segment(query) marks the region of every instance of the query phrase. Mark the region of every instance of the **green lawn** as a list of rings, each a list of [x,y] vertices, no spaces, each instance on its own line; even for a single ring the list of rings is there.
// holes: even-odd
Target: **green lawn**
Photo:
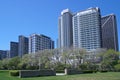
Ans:
[[[61,76],[56,76],[42,77],[38,77],[28,78],[24,78],[12,77],[9,75],[9,71],[5,71],[1,72],[0,70],[0,80],[120,80],[120,72],[114,72],[100,73],[86,74],[73,75]]]

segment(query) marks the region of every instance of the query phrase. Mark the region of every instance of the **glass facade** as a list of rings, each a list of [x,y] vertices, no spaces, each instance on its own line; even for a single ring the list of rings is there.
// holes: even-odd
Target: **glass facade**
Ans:
[[[116,18],[114,14],[110,14],[112,15],[105,16],[101,18],[101,22],[102,26],[101,24],[102,30],[102,47],[108,49],[115,49],[113,50],[118,51],[119,47],[118,49],[118,42],[117,29]]]
[[[7,58],[9,58],[8,55],[9,54],[8,51],[4,50],[0,50],[0,60]]]
[[[18,56],[18,42],[10,42],[10,58],[12,58]]]
[[[28,54],[28,38],[21,35],[19,37],[19,52],[18,56],[21,57],[25,54]]]

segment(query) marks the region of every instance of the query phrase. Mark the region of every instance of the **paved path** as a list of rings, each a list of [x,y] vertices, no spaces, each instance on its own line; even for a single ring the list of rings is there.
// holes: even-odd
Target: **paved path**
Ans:
[[[57,76],[61,76],[66,74],[65,73],[56,73]]]

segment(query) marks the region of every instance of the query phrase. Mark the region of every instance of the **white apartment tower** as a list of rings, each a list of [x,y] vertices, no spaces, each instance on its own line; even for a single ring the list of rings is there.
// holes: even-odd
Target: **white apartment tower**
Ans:
[[[54,49],[54,41],[51,40],[51,38],[44,35],[35,34],[31,34],[33,35],[30,35],[29,40],[29,54],[32,53],[38,52],[38,51],[46,49]]]
[[[101,48],[101,22],[100,18],[101,20],[100,12],[99,8],[95,7],[97,8],[90,8],[86,10],[78,12],[77,13],[73,15],[73,22],[72,20],[73,24],[73,47],[76,48],[83,48],[87,50],[87,51],[94,50],[98,48]]]
[[[58,27],[59,31],[58,29],[59,33],[58,32],[59,35],[58,44],[58,48],[68,48],[72,47],[73,43],[73,36],[72,23],[72,14],[69,9],[66,9],[61,12],[61,16],[59,18],[59,29]]]

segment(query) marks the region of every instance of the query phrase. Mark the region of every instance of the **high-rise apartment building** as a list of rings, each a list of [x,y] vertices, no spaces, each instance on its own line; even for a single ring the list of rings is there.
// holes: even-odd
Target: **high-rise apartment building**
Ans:
[[[72,33],[73,35],[72,26],[72,14],[69,9],[66,9],[61,12],[61,16],[59,18],[58,22],[59,26],[58,24],[59,27],[58,30],[59,28],[58,32],[59,30],[58,35],[59,33],[58,46],[60,48],[68,48],[72,47],[73,41],[73,37]]]
[[[96,7],[97,8],[90,8],[86,10],[78,12],[77,13],[73,15],[73,22],[72,20],[73,24],[73,47],[76,48],[83,48],[89,51],[90,50],[94,50],[98,48],[101,48],[101,20],[100,9]]]
[[[118,42],[117,29],[116,16],[114,14],[110,14],[110,15],[105,16],[101,18],[101,22],[102,32],[102,47],[108,49],[115,49],[113,50],[118,51]]]
[[[20,35],[19,38],[19,49],[18,56],[21,57],[25,54],[28,54],[28,42],[29,44],[28,40],[30,40],[26,37],[22,35]]]
[[[9,56],[8,50],[0,50],[0,60],[7,58],[9,58],[9,57],[8,54]]]
[[[31,36],[30,34],[29,41],[29,53],[34,53],[40,51],[38,50],[50,49],[54,49],[54,41],[51,40],[51,38],[44,35],[32,34]]]
[[[18,42],[10,42],[10,58],[12,58],[18,56]]]

